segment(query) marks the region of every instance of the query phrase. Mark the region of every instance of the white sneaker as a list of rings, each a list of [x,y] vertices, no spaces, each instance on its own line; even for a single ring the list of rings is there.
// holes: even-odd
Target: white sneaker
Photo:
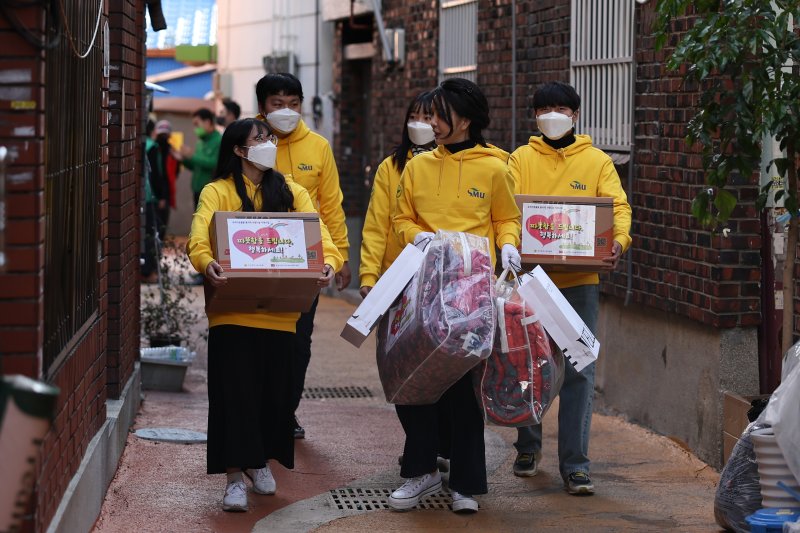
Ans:
[[[395,510],[407,510],[416,506],[421,499],[440,490],[442,485],[441,476],[438,470],[437,471],[417,477],[409,479],[399,488],[392,493],[388,500],[389,506]]]
[[[254,492],[264,495],[273,495],[276,491],[276,483],[268,464],[264,468],[258,469],[249,469],[244,472],[247,477],[252,481]]]
[[[452,491],[452,512],[464,514],[477,512],[479,508],[477,501],[471,496],[465,495],[455,491]]]
[[[242,481],[236,481],[227,484],[224,495],[222,507],[224,511],[243,512],[248,510],[247,493],[246,484]]]

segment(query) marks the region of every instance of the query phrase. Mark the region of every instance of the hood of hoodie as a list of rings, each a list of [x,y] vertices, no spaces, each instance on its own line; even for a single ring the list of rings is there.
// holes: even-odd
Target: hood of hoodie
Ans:
[[[286,137],[278,138],[278,147],[282,143],[294,143],[306,137],[311,130],[305,123],[303,119],[301,118],[298,123],[297,127]],[[258,113],[255,118],[263,122],[267,122],[266,118],[262,113]]]
[[[557,156],[565,158],[583,151],[584,150],[592,147],[592,141],[589,135],[575,134],[576,141],[572,144],[562,149],[557,149],[547,144],[541,136],[532,136],[529,140],[529,145],[538,152],[544,155],[548,155]]]
[[[450,157],[459,160],[467,161],[477,159],[484,157],[496,157],[506,163],[509,157],[509,153],[493,145],[489,144],[485,147],[477,143],[475,147],[463,150],[453,154],[443,145],[439,146],[431,152],[438,159],[443,159]]]

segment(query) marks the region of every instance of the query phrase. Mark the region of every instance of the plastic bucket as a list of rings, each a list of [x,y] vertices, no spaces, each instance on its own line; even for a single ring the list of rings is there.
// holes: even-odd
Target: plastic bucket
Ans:
[[[800,507],[792,507],[788,508],[763,508],[744,518],[751,527],[751,532],[756,533],[778,533],[783,531],[783,524],[786,522],[796,522],[800,516]]]
[[[762,498],[762,505],[766,508],[790,508],[795,507],[799,504],[790,494],[777,485],[780,480],[791,488],[800,491],[800,485],[788,468],[786,461],[776,441],[772,427],[752,431],[750,436],[754,445],[758,466],[759,480]]]

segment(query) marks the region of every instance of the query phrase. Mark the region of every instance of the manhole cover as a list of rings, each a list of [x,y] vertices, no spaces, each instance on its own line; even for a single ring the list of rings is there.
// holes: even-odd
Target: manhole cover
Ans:
[[[205,443],[207,440],[207,435],[204,433],[186,429],[176,428],[144,428],[136,430],[135,435],[140,438],[156,441],[188,444],[199,443]]]
[[[303,399],[319,399],[342,398],[373,398],[372,392],[367,387],[359,386],[346,386],[342,387],[308,387],[303,390]]]
[[[333,507],[342,510],[368,511],[390,509],[388,499],[392,492],[392,489],[376,488],[346,488],[330,490],[330,495]],[[414,509],[448,509],[451,501],[451,495],[445,491],[440,491],[420,501]]]

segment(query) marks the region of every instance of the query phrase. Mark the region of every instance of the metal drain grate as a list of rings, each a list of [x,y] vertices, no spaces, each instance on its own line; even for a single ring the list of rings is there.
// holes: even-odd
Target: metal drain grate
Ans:
[[[319,399],[342,398],[372,398],[373,394],[367,387],[359,386],[346,386],[344,387],[308,387],[304,389],[302,398],[307,399]]]
[[[342,510],[367,511],[390,509],[387,501],[393,490],[380,488],[345,488],[330,490],[330,496],[334,508]],[[432,510],[449,509],[451,498],[450,494],[441,491],[422,500],[414,509],[423,509]]]

